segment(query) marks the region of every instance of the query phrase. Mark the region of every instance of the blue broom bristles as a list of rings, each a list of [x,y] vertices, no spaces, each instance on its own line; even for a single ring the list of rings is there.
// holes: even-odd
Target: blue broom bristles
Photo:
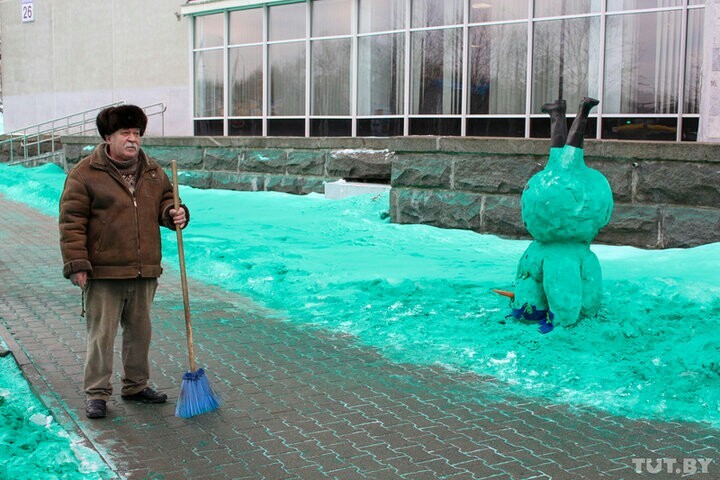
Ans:
[[[184,373],[176,409],[175,415],[179,417],[188,418],[215,410],[222,402],[220,395],[213,389],[203,369],[199,368],[197,371]]]

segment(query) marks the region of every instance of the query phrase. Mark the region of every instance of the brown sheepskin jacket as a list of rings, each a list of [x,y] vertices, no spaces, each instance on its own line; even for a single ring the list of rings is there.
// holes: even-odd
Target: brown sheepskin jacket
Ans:
[[[102,279],[122,279],[142,277],[156,278],[162,274],[160,226],[175,228],[169,213],[173,205],[173,188],[167,175],[157,163],[140,150],[139,159],[139,172],[134,195],[129,190],[117,170],[110,163],[102,143],[91,154],[80,161],[69,173],[66,179],[60,202],[59,222],[61,251],[63,260],[63,274],[67,279],[73,273],[87,270],[89,278]],[[189,222],[189,213],[184,206]]]

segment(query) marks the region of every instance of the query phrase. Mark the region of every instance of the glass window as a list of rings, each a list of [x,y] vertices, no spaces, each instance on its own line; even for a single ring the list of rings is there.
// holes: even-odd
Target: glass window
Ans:
[[[453,136],[459,136],[461,131],[461,122],[459,118],[410,118],[409,125],[410,135],[430,135]]]
[[[230,97],[229,102],[230,116],[262,116],[263,71],[262,64],[262,47],[258,46],[238,47],[229,50],[229,64],[230,76],[229,83],[230,87],[229,92]]]
[[[358,73],[358,115],[388,115],[403,114],[404,83],[404,34],[388,34],[364,37],[359,38],[359,63],[362,67]]]
[[[268,136],[305,136],[305,121],[302,119],[273,119],[268,121]]]
[[[402,136],[404,131],[404,122],[402,118],[373,118],[371,119],[358,119],[357,124],[357,136]]]
[[[534,5],[535,10],[534,17],[540,17],[574,15],[599,12],[601,8],[602,0],[554,0],[550,1],[535,1]]]
[[[602,137],[608,139],[635,140],[660,141],[675,141],[677,136],[677,118],[607,118],[602,121],[603,130]]]
[[[676,11],[609,16],[607,20],[607,36],[605,62],[605,75],[603,111],[607,113],[676,113],[678,108],[677,99],[679,84],[679,72],[682,67],[680,53],[681,11]]]
[[[269,41],[278,41],[305,38],[306,34],[306,2],[289,4],[268,7],[268,19]]]
[[[360,0],[359,5],[359,31],[362,33],[395,30],[404,28],[405,20],[405,0]]]
[[[412,26],[417,28],[461,24],[463,20],[463,0],[414,0],[411,2],[412,20]]]
[[[471,0],[470,7],[470,23],[486,22],[507,20],[526,19],[528,16],[528,0]]]
[[[551,134],[551,125],[549,116],[545,116],[544,118],[530,118],[530,138],[550,138]],[[592,116],[587,119],[584,134],[584,138],[596,138],[598,124],[597,117]],[[568,111],[567,113],[572,115],[577,113],[579,104],[568,105]],[[573,118],[568,118],[567,121],[568,129],[571,127]],[[595,114],[594,110],[591,114]]]
[[[468,94],[470,114],[501,114],[524,113],[526,97],[527,33],[527,25],[524,23],[471,27],[469,31],[469,89]]]
[[[270,72],[270,102],[269,115],[304,115],[305,109],[305,42],[295,42],[293,43],[270,45],[268,49]]]
[[[195,17],[195,25],[194,48],[205,48],[222,46],[224,43],[224,14],[208,15]]]
[[[194,72],[195,76],[194,101],[194,113],[196,117],[214,117],[223,115],[223,50],[212,50],[195,52],[194,57]]]
[[[466,136],[501,137],[525,137],[525,118],[468,118],[466,128]]]
[[[312,36],[316,37],[327,36],[345,35],[350,34],[351,21],[350,19],[351,9],[350,0],[316,0],[312,2]]]
[[[703,33],[704,11],[700,9],[688,10],[687,46],[686,51],[684,104],[683,109],[684,113],[699,113],[699,109],[701,85],[701,72],[703,52]]]
[[[258,119],[230,119],[229,121],[228,136],[262,136],[262,120]]]
[[[352,121],[349,119],[312,119],[310,122],[310,136],[350,136],[352,133]]]
[[[413,32],[411,38],[412,43],[411,50],[411,114],[457,114],[461,113],[462,69],[462,30],[458,28]]]
[[[223,120],[194,120],[194,135],[199,136],[224,136],[223,127]]]
[[[681,141],[697,141],[697,137],[699,126],[699,118],[692,118],[684,117],[682,120],[682,134]]]
[[[312,41],[312,115],[350,115],[350,60],[351,42],[349,38],[340,39]]]
[[[569,113],[580,100],[586,96],[597,98],[599,89],[599,65],[600,17],[583,17],[570,19],[536,22],[534,34],[533,69],[532,74],[532,112],[540,113],[541,105],[559,98],[567,100]]]
[[[681,6],[684,0],[608,0],[607,9],[609,11],[645,9],[667,7]]]
[[[263,41],[263,10],[259,8],[254,9],[233,11],[229,12],[229,44],[241,44],[258,43]]]

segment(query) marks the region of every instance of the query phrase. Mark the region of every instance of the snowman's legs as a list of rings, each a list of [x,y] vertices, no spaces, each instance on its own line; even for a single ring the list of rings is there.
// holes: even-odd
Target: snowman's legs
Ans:
[[[572,124],[567,139],[567,145],[582,149],[583,145],[585,129],[588,116],[592,108],[599,104],[598,100],[588,97],[584,97],[579,106],[579,111]]]
[[[541,111],[550,115],[551,121],[551,148],[562,148],[565,144],[568,132],[566,118],[566,101],[562,99],[558,99],[554,102],[545,104],[541,106]]]

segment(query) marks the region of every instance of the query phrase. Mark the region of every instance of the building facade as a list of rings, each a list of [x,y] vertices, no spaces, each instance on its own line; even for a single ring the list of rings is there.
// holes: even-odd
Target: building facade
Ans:
[[[705,5],[701,0],[587,0],[583,1],[473,0],[317,0],[310,2],[193,2],[182,10],[193,18],[194,116],[196,134],[231,135],[351,136],[418,135],[547,137],[550,125],[540,108],[543,103],[565,98],[571,111],[584,95],[602,99],[587,134],[593,138],[696,141],[699,129]]]
[[[583,96],[601,100],[588,123],[587,138],[671,141],[720,141],[720,115],[715,66],[720,70],[717,0],[228,0],[142,2],[138,0],[97,2],[87,0],[37,1],[35,21],[20,22],[20,3],[31,1],[1,2],[6,131],[119,99],[140,104],[167,102],[165,135],[290,136],[386,136],[425,135],[548,138],[550,125],[541,105],[561,97],[567,101],[569,118]]]
[[[0,0],[0,32],[2,36],[3,90],[5,132],[11,131],[120,101],[146,106],[161,103],[167,107],[165,115],[151,117],[147,135],[192,135],[192,119],[188,36],[189,20],[179,14],[181,2],[177,0],[101,0]],[[27,7],[32,6],[32,15],[28,18]]]

